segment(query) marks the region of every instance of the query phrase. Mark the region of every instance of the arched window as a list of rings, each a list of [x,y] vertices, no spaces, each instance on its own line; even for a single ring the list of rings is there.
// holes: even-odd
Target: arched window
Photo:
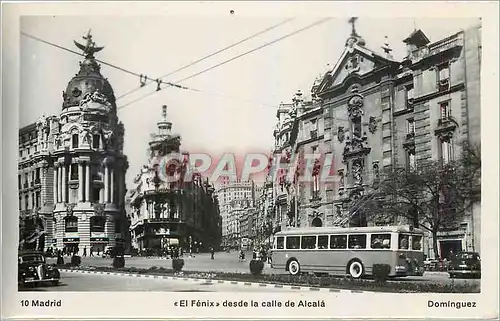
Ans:
[[[104,232],[105,230],[105,217],[99,216],[94,216],[90,218],[90,228],[91,232]]]
[[[73,134],[72,137],[72,147],[74,148],[78,148],[79,144],[79,135],[77,134]]]
[[[65,218],[65,232],[78,232],[78,218],[74,216],[70,216]]]
[[[318,218],[314,218],[312,222],[312,226],[315,227],[322,227],[322,221],[321,219],[317,217]]]

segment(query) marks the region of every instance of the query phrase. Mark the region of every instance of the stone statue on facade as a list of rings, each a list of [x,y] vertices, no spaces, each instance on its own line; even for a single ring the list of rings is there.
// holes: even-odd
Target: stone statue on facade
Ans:
[[[361,96],[357,95],[351,98],[348,102],[348,107],[349,117],[352,118],[357,118],[362,116],[363,114],[363,110],[361,109],[363,106],[363,99]]]
[[[344,143],[343,142],[345,138],[345,130],[343,126],[339,126],[338,128],[337,135],[338,140],[340,143]]]

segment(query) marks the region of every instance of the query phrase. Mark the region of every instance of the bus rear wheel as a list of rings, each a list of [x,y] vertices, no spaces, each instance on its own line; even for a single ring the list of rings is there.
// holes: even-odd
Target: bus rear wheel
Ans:
[[[348,266],[348,272],[351,277],[355,279],[358,279],[362,277],[364,273],[364,269],[363,265],[360,261],[354,260],[356,261],[351,261],[349,265]]]
[[[291,275],[298,275],[300,272],[300,265],[298,261],[297,260],[293,260],[289,262],[288,266],[288,270]]]

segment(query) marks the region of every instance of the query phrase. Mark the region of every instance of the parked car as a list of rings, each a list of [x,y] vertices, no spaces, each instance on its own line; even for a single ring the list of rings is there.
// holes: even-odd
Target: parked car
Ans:
[[[50,283],[53,285],[58,285],[60,280],[60,274],[58,269],[46,263],[45,256],[40,252],[26,252],[18,255],[18,283],[20,286]]]
[[[477,252],[460,252],[452,257],[448,272],[451,279],[458,276],[465,277],[463,276],[480,277],[481,275],[481,268],[480,257]]]

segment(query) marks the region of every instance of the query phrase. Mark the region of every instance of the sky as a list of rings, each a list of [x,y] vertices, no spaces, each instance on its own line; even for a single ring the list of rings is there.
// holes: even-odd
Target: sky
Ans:
[[[307,94],[317,76],[327,70],[327,64],[333,67],[343,51],[345,42],[352,29],[346,18],[335,18],[185,81],[180,84],[200,91],[165,88],[157,92],[154,84],[145,87],[117,101],[118,116],[125,126],[125,152],[131,164],[126,177],[128,186],[147,160],[147,147],[151,132],[156,132],[156,123],[160,118],[162,105],[168,105],[168,116],[173,125],[173,132],[182,135],[182,149],[193,153],[206,152],[218,155],[224,152],[244,153],[261,152],[268,153],[274,144],[273,129],[276,122],[276,110],[280,102],[290,102],[298,88]],[[240,17],[234,15],[229,17],[129,16],[27,16],[21,18],[20,31],[75,51],[74,40],[84,43],[82,37],[90,28],[97,46],[105,46],[104,50],[96,54],[96,58],[120,67],[155,79],[205,56],[279,23],[288,17]],[[20,127],[25,126],[35,121],[42,115],[58,115],[61,111],[63,91],[72,77],[78,72],[78,64],[82,57],[25,37],[21,37]],[[432,43],[477,23],[477,19],[381,19],[359,18],[356,23],[356,31],[365,39],[367,48],[380,52],[386,35],[396,60],[406,55],[403,41],[415,28],[422,29]],[[170,76],[167,81],[175,82],[318,21],[322,17],[297,17],[281,26]],[[117,97],[139,87],[139,78],[104,65],[100,71],[110,82]],[[156,93],[120,109],[120,107],[152,92]]]

